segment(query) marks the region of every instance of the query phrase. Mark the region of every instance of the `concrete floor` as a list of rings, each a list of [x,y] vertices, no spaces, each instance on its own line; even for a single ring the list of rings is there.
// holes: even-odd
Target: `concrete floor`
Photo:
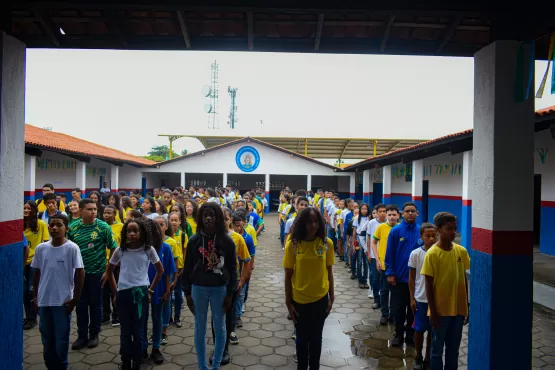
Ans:
[[[222,368],[226,369],[297,369],[291,356],[295,350],[291,334],[293,327],[292,322],[286,319],[287,310],[284,304],[283,283],[284,274],[281,266],[282,252],[279,243],[276,217],[271,215],[266,217],[267,230],[259,240],[256,263],[249,294],[248,309],[243,318],[244,327],[236,331],[241,343],[230,347],[233,363]],[[360,290],[342,263],[335,266],[336,299],[333,310],[326,322],[324,333],[321,369],[412,369],[413,348],[393,348],[388,345],[393,333],[393,326],[379,326],[380,311],[371,309],[372,300],[368,298],[366,290]],[[143,365],[143,369],[153,369],[165,370],[197,368],[193,334],[193,318],[186,308],[183,312],[184,327],[180,329],[172,327],[168,328],[169,344],[161,347],[167,362],[161,366]],[[95,370],[116,369],[119,362],[119,329],[106,325],[100,335],[101,343],[97,348],[70,352],[70,369],[91,369]],[[534,309],[532,369],[555,369],[555,314],[537,305]],[[44,369],[39,329],[35,328],[24,332],[24,369]],[[468,340],[465,326],[460,353],[460,369],[466,369]],[[76,331],[74,314],[71,341],[75,339]],[[208,351],[212,350],[211,337],[208,341]]]

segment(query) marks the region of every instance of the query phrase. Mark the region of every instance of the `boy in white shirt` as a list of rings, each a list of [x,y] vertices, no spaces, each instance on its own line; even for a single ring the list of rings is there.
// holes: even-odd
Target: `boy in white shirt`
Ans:
[[[431,337],[431,327],[428,315],[428,304],[425,287],[425,277],[421,273],[426,253],[437,241],[437,234],[435,226],[430,223],[423,223],[420,229],[420,235],[424,245],[416,249],[411,252],[408,263],[409,269],[409,288],[411,300],[411,307],[415,318],[413,327],[415,331],[414,337],[416,354],[414,361],[413,370],[420,370],[427,369],[430,362]],[[425,360],[422,355],[424,335],[426,331],[428,332],[426,353]]]
[[[31,266],[35,269],[34,282],[34,304],[40,315],[40,331],[44,350],[43,355],[46,367],[50,369],[64,369],[68,367],[68,355],[71,320],[71,313],[79,300],[82,290],[85,276],[83,263],[79,246],[65,238],[69,222],[67,216],[60,214],[55,214],[50,217],[49,224],[50,241],[37,246]]]

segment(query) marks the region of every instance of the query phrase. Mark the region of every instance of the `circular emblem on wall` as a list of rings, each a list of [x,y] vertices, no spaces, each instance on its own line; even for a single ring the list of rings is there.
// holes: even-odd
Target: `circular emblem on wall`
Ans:
[[[260,163],[260,156],[258,152],[254,147],[248,146],[244,146],[237,151],[236,156],[236,163],[239,169],[244,172],[251,172],[257,169]]]

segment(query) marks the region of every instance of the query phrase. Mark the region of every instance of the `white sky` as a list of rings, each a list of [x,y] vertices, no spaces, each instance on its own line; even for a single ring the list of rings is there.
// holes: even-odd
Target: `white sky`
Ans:
[[[473,58],[465,58],[271,53],[205,52],[62,50],[27,49],[26,122],[41,127],[50,127],[54,130],[137,155],[145,155],[153,145],[168,144],[167,139],[156,135],[165,134],[257,136],[407,138],[430,139],[473,127]],[[208,116],[204,111],[204,104],[209,101],[201,93],[202,86],[210,84],[210,64],[215,60],[219,62],[220,129],[208,129]],[[238,122],[234,131],[226,125],[230,100],[226,91],[229,84],[238,88]],[[173,143],[177,153],[186,147],[190,152],[204,149],[198,140],[182,138]],[[555,104],[555,95],[549,95],[549,82],[543,99],[535,101],[537,109]],[[536,85],[541,81],[545,68],[545,62],[537,62]]]

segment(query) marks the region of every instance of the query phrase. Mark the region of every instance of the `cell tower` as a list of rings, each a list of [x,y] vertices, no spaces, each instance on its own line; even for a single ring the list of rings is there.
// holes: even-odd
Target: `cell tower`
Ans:
[[[209,103],[206,103],[204,107],[205,113],[209,113],[208,120],[208,127],[212,129],[219,129],[218,104],[219,93],[218,88],[219,81],[218,83],[219,66],[216,60],[211,65],[211,84],[203,87],[202,92],[205,97],[209,98]]]
[[[228,91],[231,101],[229,117],[228,125],[229,124],[231,129],[235,129],[235,125],[238,120],[237,113],[236,96],[238,89],[234,87],[229,86]]]

